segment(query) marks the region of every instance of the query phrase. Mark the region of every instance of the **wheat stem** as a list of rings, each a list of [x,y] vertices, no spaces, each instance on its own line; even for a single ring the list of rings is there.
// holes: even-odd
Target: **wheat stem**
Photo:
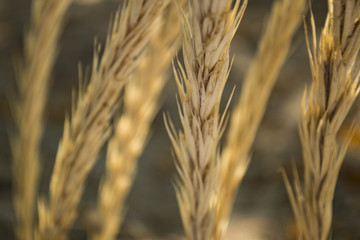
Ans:
[[[305,89],[302,105],[302,116],[299,131],[303,152],[304,171],[303,175],[304,181],[301,185],[299,178],[295,177],[295,187],[293,191],[285,173],[284,178],[299,229],[299,239],[312,240],[326,240],[331,238],[330,234],[332,221],[332,205],[337,178],[346,152],[348,143],[341,145],[337,143],[336,136],[348,112],[359,92],[359,67],[354,64],[360,47],[359,26],[360,1],[354,0],[348,0],[334,1],[330,0],[327,18],[318,43],[314,34],[312,50],[307,37],[308,49],[313,80],[309,94]],[[315,31],[315,23],[311,15],[311,23],[313,34]]]
[[[183,46],[184,68],[179,64],[179,73],[175,73],[180,97],[181,107],[179,105],[179,112],[183,130],[177,134],[174,128],[166,121],[166,126],[178,161],[177,167],[180,178],[177,184],[177,197],[183,224],[188,240],[203,240],[214,239],[215,218],[218,186],[218,155],[219,141],[221,137],[223,126],[219,110],[222,93],[228,77],[230,65],[229,60],[229,46],[240,22],[248,1],[237,1],[233,9],[231,5],[232,1],[209,0],[203,1],[191,1],[189,19],[183,18]]]
[[[124,109],[122,115],[115,124],[115,131],[114,135],[110,140],[107,151],[106,174],[99,190],[99,199],[98,208],[99,214],[100,232],[93,234],[93,239],[100,240],[110,240],[115,238],[123,219],[125,201],[134,179],[137,167],[137,160],[144,148],[148,137],[151,123],[158,110],[158,98],[167,80],[166,71],[169,67],[174,54],[178,45],[176,40],[179,30],[179,26],[175,6],[172,6],[167,15],[163,17],[162,22],[157,25],[158,29],[153,26],[154,35],[150,42],[145,54],[141,56],[139,66],[125,89],[124,100]]]
[[[306,0],[279,0],[274,4],[256,55],[245,78],[240,98],[232,113],[226,143],[221,158],[221,184],[217,209],[217,224],[216,235],[222,238],[226,231],[233,204],[237,189],[245,174],[250,160],[250,150],[253,143],[262,118],[264,114],[269,97],[281,69],[287,57],[289,50],[292,38],[300,22],[305,6]]]
[[[37,193],[40,170],[40,148],[44,122],[43,118],[45,105],[48,91],[48,83],[57,53],[57,42],[63,26],[63,18],[72,0],[34,0],[32,3],[30,24],[29,29],[26,35],[24,45],[24,59],[18,69],[18,85],[19,93],[18,100],[14,108],[14,117],[18,130],[17,134],[12,138],[14,193],[14,204],[17,222],[16,231],[17,238],[23,240],[29,240],[33,239],[33,235],[35,212],[35,201]]]
[[[77,103],[73,105],[72,118],[65,121],[63,137],[59,146],[54,169],[50,185],[50,197],[48,205],[43,199],[39,203],[39,229],[38,238],[43,239],[62,240],[67,238],[67,234],[77,214],[77,209],[83,190],[86,178],[96,159],[100,149],[108,137],[109,133],[109,122],[120,94],[130,74],[136,66],[137,58],[150,38],[152,33],[151,25],[162,11],[166,1],[144,0],[130,0],[122,10],[121,14],[117,14],[112,23],[112,31],[109,35],[101,59],[99,55],[99,48],[95,51],[92,71],[89,84],[85,90],[80,87]]]

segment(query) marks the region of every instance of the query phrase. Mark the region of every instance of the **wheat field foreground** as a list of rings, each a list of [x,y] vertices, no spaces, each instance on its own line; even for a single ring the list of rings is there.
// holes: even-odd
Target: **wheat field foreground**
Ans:
[[[117,232],[111,227],[121,225],[121,231],[116,239],[153,239],[176,240],[185,239],[184,228],[180,214],[175,189],[177,179],[176,158],[164,124],[164,116],[170,116],[177,133],[181,127],[177,103],[180,99],[170,60],[173,56],[175,72],[180,70],[176,57],[183,63],[182,40],[175,37],[188,30],[185,19],[189,14],[184,7],[183,17],[168,11],[162,16],[154,8],[148,18],[153,22],[141,22],[141,16],[136,14],[138,6],[134,6],[133,15],[129,19],[126,32],[131,34],[132,26],[143,24],[141,40],[129,43],[140,49],[144,43],[158,50],[144,50],[144,57],[134,58],[135,63],[121,72],[126,75],[129,69],[137,69],[131,77],[140,79],[132,85],[119,87],[119,91],[136,91],[136,84],[142,85],[146,78],[157,78],[157,86],[146,85],[141,95],[151,92],[152,96],[140,102],[130,95],[120,99],[119,108],[129,112],[122,118],[117,112],[108,124],[120,123],[130,117],[133,129],[129,135],[118,133],[111,142],[122,141],[125,146],[132,149],[134,159],[126,174],[127,186],[116,185],[118,172],[105,176],[109,168],[108,146],[99,144],[91,151],[99,151],[99,156],[86,179],[85,187],[72,224],[65,222],[66,228],[72,225],[67,239],[104,239]],[[284,65],[268,101],[265,113],[250,151],[251,162],[237,192],[228,228],[224,240],[246,239],[255,240],[295,240],[299,234],[283,179],[279,170],[283,167],[288,174],[291,183],[294,178],[292,169],[294,162],[300,173],[303,173],[302,150],[298,129],[302,117],[301,104],[305,87],[310,88],[312,77],[303,26],[301,20],[289,50],[289,56]],[[63,25],[59,25],[58,45],[52,56],[43,56],[51,66],[51,57],[54,62],[45,96],[39,96],[47,99],[44,107],[43,126],[43,138],[41,142],[38,195],[44,196],[40,211],[50,206],[48,195],[50,181],[60,139],[63,138],[64,117],[70,117],[72,109],[72,91],[79,89],[78,62],[83,66],[83,75],[91,74],[94,52],[94,39],[104,47],[109,29],[108,25],[123,0],[73,0],[68,9],[64,5]],[[26,232],[19,224],[13,201],[16,186],[13,180],[13,142],[9,140],[16,129],[13,103],[17,102],[18,91],[17,78],[18,69],[14,68],[23,57],[24,49],[23,44],[24,34],[29,30],[31,1],[13,0],[0,0],[0,239],[9,240],[16,239],[15,231]],[[333,240],[360,240],[360,136],[359,99],[357,99],[339,131],[337,142],[344,145],[350,132],[355,129],[339,174],[334,197],[331,235]],[[271,7],[278,0],[249,0],[242,19],[230,45],[229,63],[233,60],[228,80],[225,86],[219,112],[224,112],[229,98],[234,91],[227,113],[231,114],[239,99],[243,80],[247,73],[270,14]],[[129,193],[124,206],[114,205],[120,213],[113,221],[107,222],[100,220],[113,213],[106,208],[106,196],[99,200],[99,189],[107,182]],[[312,5],[318,39],[326,18],[328,0],[315,0]],[[105,126],[96,136],[105,140],[113,131]],[[142,103],[152,110],[145,113],[141,119],[136,118]],[[309,11],[305,10],[305,20],[309,34],[311,31]],[[224,149],[227,134],[226,130],[219,146]],[[141,69],[153,70],[152,74],[142,75]],[[28,168],[35,166],[31,164],[20,172],[26,176]],[[183,26],[170,25],[182,19]],[[185,1],[177,0],[179,11]],[[101,232],[99,228],[105,229],[105,223],[111,230]],[[138,124],[150,124],[153,119],[152,125],[148,128]],[[160,17],[168,20],[163,26]],[[145,134],[137,136],[139,128]],[[132,2],[146,2],[151,0],[136,0]],[[130,50],[127,59],[133,59]],[[132,105],[140,106],[136,109],[131,109]],[[143,13],[149,10],[139,8]],[[84,157],[89,152],[85,148]],[[151,37],[148,32],[155,32]],[[140,154],[142,146],[145,150]],[[38,182],[35,175],[34,183]],[[120,46],[127,49],[125,44]]]

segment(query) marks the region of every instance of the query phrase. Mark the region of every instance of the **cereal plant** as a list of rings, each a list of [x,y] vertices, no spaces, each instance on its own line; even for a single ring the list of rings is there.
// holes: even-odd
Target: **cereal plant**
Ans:
[[[356,135],[357,112],[349,114],[359,92],[360,0],[328,0],[326,19],[319,38],[311,3],[305,0],[274,0],[263,24],[263,30],[253,57],[247,59],[245,76],[233,76],[238,80],[237,87],[228,79],[238,67],[237,60],[242,53],[236,51],[237,37],[247,16],[247,8],[256,0],[111,0],[120,7],[109,13],[106,40],[95,39],[91,67],[85,68],[79,63],[77,84],[74,88],[70,110],[62,113],[65,117],[53,168],[45,191],[41,187],[48,160],[43,158],[43,142],[47,118],[47,102],[52,99],[52,73],[62,59],[57,57],[63,51],[62,36],[76,9],[95,6],[111,2],[104,0],[32,0],[29,20],[24,28],[22,55],[15,60],[16,90],[7,101],[11,109],[13,128],[8,132],[12,155],[13,228],[15,240],[55,240],[78,239],[107,240],[126,239],[126,231],[131,239],[177,239],[200,240],[249,239],[279,239],[322,240],[332,239],[334,222],[333,205],[336,187],[349,144]],[[257,154],[254,144],[270,103],[272,94],[286,61],[298,47],[293,40],[306,44],[312,80],[311,85],[305,88],[302,103],[293,111],[299,112],[298,125],[303,161],[293,165],[291,174],[286,170],[291,163],[291,159],[282,164],[280,171],[273,171],[275,176],[283,176],[282,190],[288,194],[287,208],[293,210],[293,216],[287,218],[293,225],[292,230],[277,228],[277,238],[267,238],[259,224],[256,230],[263,238],[241,235],[232,236],[232,216],[237,194],[247,199],[241,185],[256,158],[251,157]],[[158,236],[142,224],[130,227],[126,221],[131,205],[131,189],[141,175],[142,161],[146,161],[146,147],[158,131],[167,132],[168,145],[162,143],[160,150],[148,149],[165,160],[164,171],[171,176],[166,181],[173,186],[173,198],[177,200],[178,213],[177,220],[182,222],[182,230],[166,236]],[[166,97],[177,103],[177,109],[170,112],[162,109]],[[87,186],[95,189],[91,207],[84,207],[84,201],[88,201]],[[303,20],[305,38],[294,37]],[[100,171],[96,186],[89,186],[92,181],[92,171]],[[146,209],[161,214],[162,208],[153,206]],[[153,122],[162,119],[161,126],[154,127]],[[270,221],[281,223],[281,211],[278,218]],[[350,122],[350,127],[344,129],[344,122]],[[352,232],[351,239],[357,239],[357,234]],[[290,117],[285,114],[277,120]]]

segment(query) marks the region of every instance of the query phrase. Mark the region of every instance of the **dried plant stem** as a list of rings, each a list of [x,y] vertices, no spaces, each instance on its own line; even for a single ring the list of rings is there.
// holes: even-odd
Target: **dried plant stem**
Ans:
[[[99,215],[100,231],[94,234],[92,238],[98,240],[111,240],[116,238],[116,235],[120,228],[123,218],[125,201],[133,181],[137,167],[137,159],[143,150],[148,136],[151,123],[158,110],[158,99],[160,94],[167,79],[166,74],[174,54],[177,50],[177,41],[175,41],[179,32],[179,27],[176,9],[172,4],[167,15],[163,17],[163,23],[158,25],[158,30],[153,26],[154,35],[150,42],[146,52],[139,59],[140,63],[134,75],[125,89],[124,100],[124,109],[122,115],[115,124],[115,131],[114,136],[110,139],[107,152],[107,157],[106,174],[99,190],[99,200],[98,207]]]
[[[179,63],[179,73],[175,73],[181,104],[179,112],[183,130],[177,134],[173,126],[166,121],[166,126],[178,161],[177,167],[180,178],[177,184],[177,197],[183,224],[188,240],[203,240],[216,239],[213,235],[216,223],[215,219],[218,187],[218,155],[219,143],[223,130],[224,115],[220,114],[219,110],[222,93],[229,74],[229,51],[230,43],[237,29],[247,5],[247,1],[236,1],[234,8],[231,7],[232,1],[216,0],[207,0],[203,1],[193,0],[190,7],[189,19],[183,18],[183,53],[185,70]]]
[[[101,59],[99,55],[99,50],[95,51],[92,71],[89,84],[85,91],[81,85],[77,102],[72,111],[72,119],[65,121],[63,137],[59,146],[54,171],[51,179],[49,204],[42,200],[39,203],[39,229],[38,238],[45,240],[62,240],[67,238],[67,233],[77,214],[77,207],[83,191],[85,180],[96,159],[100,149],[109,135],[109,122],[120,93],[137,62],[137,58],[152,35],[152,24],[161,13],[167,1],[147,0],[130,0],[122,10],[121,14],[117,14],[112,24],[112,31],[109,35]]]
[[[37,192],[40,169],[40,147],[44,123],[43,117],[45,104],[48,91],[48,83],[57,53],[57,42],[62,29],[64,16],[72,0],[33,0],[32,4],[30,26],[25,38],[24,47],[24,58],[22,63],[18,69],[18,83],[19,95],[18,100],[14,108],[14,117],[18,130],[17,134],[12,139],[14,194],[14,201],[16,218],[17,222],[16,231],[17,238],[23,240],[32,240],[34,235],[33,231],[34,227],[35,203]]]
[[[284,171],[283,174],[286,187],[288,191],[290,200],[299,229],[299,239],[310,240],[326,240],[331,238],[330,234],[332,221],[332,205],[337,178],[349,144],[340,145],[336,142],[336,137],[345,117],[359,92],[359,67],[354,64],[360,47],[360,26],[359,22],[360,8],[360,0],[345,0],[337,1],[329,0],[329,10],[324,28],[321,34],[318,46],[315,34],[315,23],[312,15],[311,21],[313,36],[313,47],[312,51],[307,37],[307,42],[313,81],[309,94],[305,90],[302,106],[302,117],[299,129],[303,152],[304,171],[303,173],[304,181],[302,185],[296,169],[294,168],[295,181],[293,189]]]
[[[217,209],[217,223],[216,235],[221,239],[227,228],[228,223],[237,189],[243,178],[248,166],[250,159],[249,153],[254,140],[261,120],[265,111],[269,97],[281,69],[287,57],[292,38],[300,22],[305,6],[306,0],[278,0],[274,5],[263,35],[261,39],[258,51],[254,59],[246,76],[239,101],[232,112],[226,144],[221,157],[221,184]]]

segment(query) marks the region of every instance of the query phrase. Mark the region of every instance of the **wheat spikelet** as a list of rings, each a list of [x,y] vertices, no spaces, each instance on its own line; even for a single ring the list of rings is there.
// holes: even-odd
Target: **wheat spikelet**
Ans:
[[[24,45],[24,59],[18,70],[18,80],[19,94],[18,101],[14,107],[14,118],[17,124],[18,132],[12,139],[14,194],[14,204],[17,222],[16,231],[17,238],[22,240],[33,239],[35,204],[40,166],[40,146],[44,123],[43,118],[43,114],[47,95],[49,78],[52,70],[57,53],[57,42],[62,28],[64,15],[72,0],[34,0],[32,3],[30,27],[26,35]]]
[[[302,117],[299,129],[303,152],[304,171],[303,175],[304,181],[302,185],[296,169],[294,168],[295,181],[292,187],[284,171],[283,172],[285,183],[296,220],[299,227],[299,239],[314,240],[326,240],[331,238],[332,210],[332,204],[337,178],[349,144],[339,145],[336,140],[339,129],[350,108],[359,92],[359,68],[355,63],[360,46],[360,27],[359,23],[360,7],[360,1],[354,0],[348,0],[334,1],[330,0],[326,22],[321,34],[318,45],[315,34],[315,23],[312,15],[311,21],[313,36],[313,47],[312,51],[307,37],[307,42],[313,81],[309,94],[305,90],[302,106]]]
[[[229,72],[229,46],[240,22],[248,1],[236,1],[234,8],[231,7],[232,1],[219,1],[213,0],[200,1],[191,1],[189,20],[183,18],[183,44],[184,68],[179,64],[179,73],[175,73],[181,104],[179,112],[183,130],[177,134],[173,126],[165,122],[178,161],[177,167],[180,178],[177,184],[177,197],[183,224],[188,240],[202,240],[215,239],[213,235],[215,224],[215,219],[218,184],[218,144],[222,134],[224,117],[219,113],[219,108],[222,94]]]
[[[123,218],[125,201],[133,181],[137,167],[137,160],[145,145],[151,123],[157,112],[159,95],[166,81],[166,71],[169,67],[174,54],[177,48],[174,44],[179,45],[176,40],[179,30],[176,8],[173,4],[167,15],[163,17],[163,23],[158,25],[158,29],[153,28],[155,33],[145,53],[140,58],[139,66],[125,89],[124,100],[124,109],[122,115],[115,124],[115,131],[114,136],[110,139],[107,152],[107,159],[106,174],[99,190],[99,200],[98,207],[99,215],[100,231],[94,234],[93,239],[100,240],[108,240],[115,239]]]
[[[247,169],[250,159],[249,153],[261,120],[265,111],[269,96],[275,83],[281,68],[287,57],[292,37],[298,26],[303,12],[305,8],[305,0],[291,1],[293,0],[283,0],[275,2],[256,55],[246,76],[240,98],[231,115],[230,124],[225,146],[221,158],[221,174],[220,178],[221,184],[217,209],[217,218],[216,216],[217,225],[216,234],[220,239],[226,231],[234,200],[237,189]]]
[[[39,206],[39,228],[38,239],[50,239],[59,240],[66,239],[67,233],[75,218],[77,213],[76,209],[83,191],[85,179],[94,163],[101,147],[109,135],[109,122],[120,93],[125,83],[136,64],[136,59],[147,43],[152,33],[151,25],[161,12],[166,4],[166,1],[144,0],[134,0],[126,3],[126,7],[123,8],[121,14],[117,14],[112,24],[112,31],[109,35],[101,59],[99,55],[99,49],[95,51],[92,71],[89,84],[85,91],[81,85],[78,99],[72,110],[72,119],[65,121],[63,137],[59,146],[55,165],[50,184],[50,198],[48,204],[40,199]]]

